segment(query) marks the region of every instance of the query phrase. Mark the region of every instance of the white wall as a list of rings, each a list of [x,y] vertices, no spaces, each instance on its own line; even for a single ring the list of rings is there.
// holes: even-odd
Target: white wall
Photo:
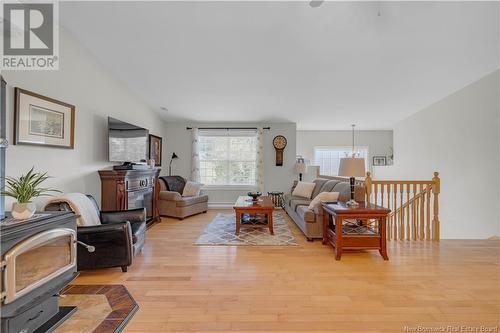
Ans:
[[[126,87],[112,77],[109,72],[100,65],[91,54],[72,38],[65,30],[60,28],[60,69],[56,71],[3,71],[2,73],[8,85],[7,96],[7,110],[8,138],[12,143],[13,117],[13,105],[14,87],[20,87],[76,106],[75,150],[22,145],[12,145],[7,149],[6,160],[6,176],[18,176],[34,166],[39,171],[45,171],[54,178],[47,181],[47,185],[68,192],[80,192],[93,194],[100,203],[100,182],[97,170],[113,165],[107,161],[107,117],[111,116],[149,129],[150,133],[162,136],[165,129],[165,124],[160,117]],[[12,200],[7,199],[6,209],[9,210]]]
[[[189,179],[191,167],[191,131],[185,129],[187,126],[206,127],[263,127],[270,126],[271,130],[264,130],[265,140],[264,165],[265,191],[273,191],[278,190],[286,192],[290,190],[293,180],[297,178],[293,169],[295,161],[296,151],[296,123],[239,123],[235,124],[221,123],[206,123],[202,124],[174,122],[169,122],[167,126],[164,144],[166,148],[165,163],[165,172],[168,168],[168,163],[173,151],[180,157],[172,163],[172,175],[180,175]],[[235,190],[221,189],[204,191],[209,195],[209,204],[212,206],[232,206],[238,196],[247,192],[247,187]],[[272,144],[273,138],[279,134],[284,135],[287,139],[287,146],[284,152],[284,165],[280,167],[275,165],[275,150]]]
[[[314,164],[314,146],[352,146],[352,131],[326,130],[322,131],[300,130],[297,133],[297,154],[309,160]],[[393,147],[393,130],[355,130],[355,146],[369,146],[369,162],[371,167],[373,156],[389,156],[391,147]]]
[[[499,70],[489,75],[398,123],[394,130],[395,158],[393,167],[387,168],[385,174],[379,174],[378,178],[430,179],[434,171],[439,171],[441,179],[440,214],[442,238],[479,239],[499,235],[499,227],[500,216],[498,208],[500,201],[499,157],[500,145],[499,97],[500,93]]]

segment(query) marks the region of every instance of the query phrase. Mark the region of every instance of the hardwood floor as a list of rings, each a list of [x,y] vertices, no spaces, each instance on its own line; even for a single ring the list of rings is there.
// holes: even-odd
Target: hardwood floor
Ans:
[[[127,273],[122,273],[119,268],[82,273],[76,282],[80,284],[105,283],[124,284],[139,303],[140,308],[124,332],[371,332],[410,332],[419,327],[438,328],[445,325],[443,332],[453,332],[454,325],[465,326],[455,332],[471,332],[477,327],[479,333],[482,326],[498,328],[500,322],[500,240],[466,240],[414,243],[388,241],[389,261],[385,262],[377,251],[344,253],[341,261],[335,261],[332,248],[321,245],[321,241],[308,242],[291,221],[290,226],[301,246],[293,247],[258,247],[198,246],[192,245],[202,230],[220,210],[211,210],[207,213],[182,220],[164,219],[148,231],[146,246]]]

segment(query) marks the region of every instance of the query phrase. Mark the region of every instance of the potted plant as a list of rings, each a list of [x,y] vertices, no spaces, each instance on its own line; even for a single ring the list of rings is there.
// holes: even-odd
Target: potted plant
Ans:
[[[22,175],[18,178],[8,177],[5,178],[6,182],[6,189],[0,194],[16,199],[16,201],[12,207],[12,216],[16,219],[27,219],[32,217],[35,212],[36,208],[35,204],[31,200],[37,197],[50,195],[49,192],[61,192],[55,189],[45,188],[41,187],[41,184],[50,177],[45,173],[35,172],[33,166],[26,175]]]

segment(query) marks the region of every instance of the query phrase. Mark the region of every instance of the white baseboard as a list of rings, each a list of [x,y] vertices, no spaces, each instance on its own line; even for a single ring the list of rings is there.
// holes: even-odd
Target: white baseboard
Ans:
[[[234,204],[234,202],[209,202],[208,204],[208,208],[233,208]]]

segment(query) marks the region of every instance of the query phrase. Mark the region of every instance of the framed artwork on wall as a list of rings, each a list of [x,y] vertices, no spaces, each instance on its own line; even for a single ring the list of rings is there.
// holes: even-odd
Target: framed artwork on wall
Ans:
[[[15,89],[14,114],[14,144],[37,145],[70,149],[74,149],[75,110],[75,106],[67,103],[63,102],[16,87]]]
[[[149,135],[149,159],[151,159],[155,160],[155,166],[161,166],[162,156],[162,137],[157,136],[150,134]]]
[[[373,166],[385,166],[387,165],[386,156],[373,156]]]

